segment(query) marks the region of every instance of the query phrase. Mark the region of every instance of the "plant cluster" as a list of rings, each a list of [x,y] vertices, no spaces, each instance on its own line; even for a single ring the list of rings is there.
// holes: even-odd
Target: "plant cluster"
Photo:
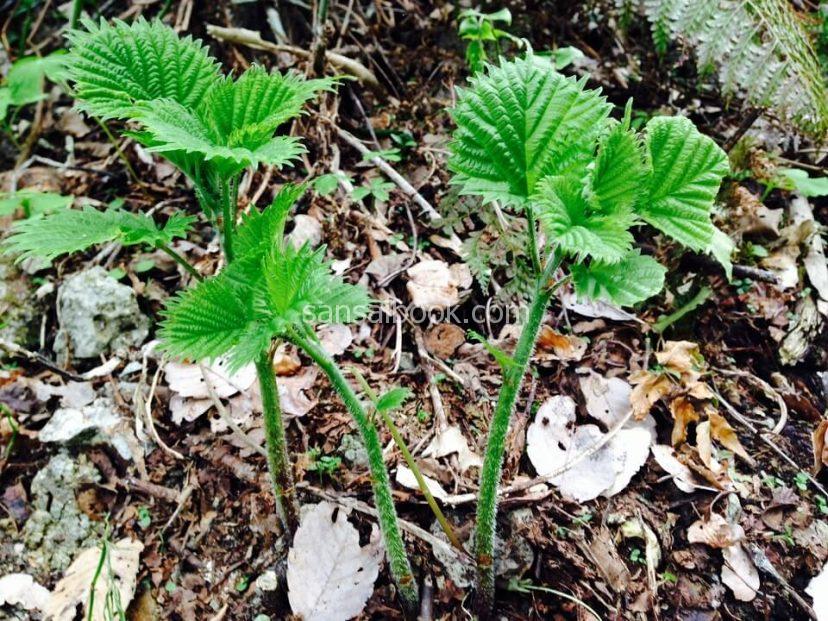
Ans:
[[[261,391],[269,470],[284,523],[290,532],[298,525],[298,510],[272,360],[276,340],[293,343],[323,370],[354,419],[367,452],[376,507],[392,573],[406,612],[417,609],[417,586],[403,542],[374,416],[388,426],[450,540],[458,545],[388,414],[402,405],[409,393],[399,388],[377,396],[357,372],[353,374],[365,393],[362,398],[315,336],[319,324],[356,322],[367,315],[373,301],[365,290],[333,275],[323,248],[293,247],[284,234],[291,210],[306,190],[306,184],[285,184],[267,208],[238,216],[237,191],[240,173],[261,163],[282,167],[302,152],[300,139],[276,134],[281,125],[300,114],[305,103],[335,85],[331,79],[311,80],[254,66],[236,78],[224,75],[199,41],[180,37],[159,22],[138,20],[131,24],[84,22],[85,30],[73,30],[65,67],[80,108],[95,116],[132,123],[129,134],[148,149],[163,155],[189,177],[204,215],[221,231],[226,266],[217,274],[206,279],[172,249],[173,239],[186,236],[193,217],[175,213],[160,229],[151,218],[121,209],[65,209],[32,217],[16,224],[6,250],[49,259],[109,240],[160,248],[174,256],[198,282],[171,299],[164,311],[160,334],[166,353],[193,360],[227,359],[230,371],[254,363]],[[514,239],[511,254],[523,257],[529,310],[514,352],[507,354],[485,343],[502,368],[503,381],[491,424],[481,471],[474,543],[478,574],[478,612],[485,617],[493,603],[497,493],[508,426],[549,304],[556,290],[570,280],[578,296],[631,306],[661,291],[666,268],[634,246],[633,229],[646,223],[692,250],[712,253],[728,268],[731,244],[711,222],[711,208],[729,164],[723,151],[684,117],[653,117],[639,133],[630,127],[631,105],[618,121],[610,117],[613,106],[583,81],[562,76],[549,61],[531,55],[486,66],[459,92],[452,116],[456,124],[448,164],[459,193],[485,206],[483,220],[494,227],[495,203]]]

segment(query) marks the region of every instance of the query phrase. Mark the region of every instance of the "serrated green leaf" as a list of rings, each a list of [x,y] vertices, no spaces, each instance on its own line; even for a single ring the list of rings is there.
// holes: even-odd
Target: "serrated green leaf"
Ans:
[[[18,261],[33,257],[39,257],[50,261],[61,255],[83,250],[93,245],[115,240],[127,245],[145,244],[151,246],[158,244],[168,244],[176,237],[184,237],[193,218],[179,215],[171,217],[166,227],[159,229],[151,218],[117,209],[100,211],[88,206],[81,210],[68,209],[20,221],[14,224],[11,235],[3,244],[5,252],[19,254]]]
[[[377,400],[375,407],[378,412],[386,412],[395,410],[400,408],[413,394],[408,388],[396,387],[382,394]]]
[[[298,199],[303,195],[307,188],[307,184],[286,184],[278,192],[269,206],[261,212],[254,208],[248,213],[244,215],[235,235],[234,242],[235,252],[239,258],[247,257],[253,255],[260,259],[275,246],[283,244],[285,223],[290,210]]]
[[[640,203],[640,214],[646,221],[693,250],[706,250],[712,241],[714,229],[710,216],[712,206],[723,178],[729,171],[727,156],[712,139],[701,134],[688,119],[681,117],[655,117],[649,121],[646,127],[646,153],[651,170],[646,197]]]
[[[481,343],[486,350],[496,361],[504,372],[509,369],[516,367],[517,363],[513,358],[497,347],[491,344],[485,336],[473,330],[469,330],[467,333],[468,338]]]
[[[552,243],[566,253],[582,261],[588,257],[608,263],[619,261],[627,254],[632,246],[633,239],[628,229],[635,220],[630,210],[604,213],[597,202],[585,196],[583,184],[577,177],[547,177],[538,184],[537,192],[532,198],[543,228]]]
[[[663,287],[666,269],[650,256],[641,255],[635,250],[622,260],[613,264],[605,264],[594,262],[589,265],[571,265],[571,274],[576,293],[580,297],[606,301],[621,306],[630,306],[642,301],[660,292]]]
[[[594,168],[590,176],[591,190],[602,210],[607,213],[630,210],[636,203],[641,193],[645,172],[638,145],[638,140],[634,132],[629,130],[625,124],[619,123],[600,141]]]
[[[595,140],[604,126],[610,107],[598,91],[584,89],[584,82],[562,76],[550,66],[536,63],[530,54],[527,58],[504,62],[499,66],[488,65],[485,71],[472,78],[468,89],[458,89],[457,104],[451,114],[457,125],[450,147],[449,169],[455,174],[453,182],[460,185],[462,193],[481,196],[487,202],[498,200],[506,204],[523,205],[534,192],[536,183],[548,175],[561,175],[574,170],[584,171],[593,155]]]
[[[811,177],[806,170],[792,168],[781,168],[776,171],[789,180],[795,190],[805,197],[818,197],[828,195],[828,177]]]
[[[180,38],[174,30],[157,20],[150,22],[140,17],[130,24],[117,20],[109,24],[102,19],[98,24],[88,19],[83,21],[84,29],[71,30],[67,35],[71,45],[67,61],[68,77],[73,86],[80,107],[93,115],[105,118],[131,118],[134,103],[170,99],[191,110],[202,101],[207,93],[220,79],[218,63],[210,57],[201,42],[188,37]]]
[[[732,256],[736,246],[732,239],[725,233],[716,227],[709,248],[710,254],[723,266],[728,281],[732,281],[732,273],[733,269]]]
[[[20,209],[29,217],[66,209],[72,205],[74,197],[61,195],[56,193],[44,192],[28,189],[23,189],[11,194],[7,194],[0,198],[0,215],[9,215]]]

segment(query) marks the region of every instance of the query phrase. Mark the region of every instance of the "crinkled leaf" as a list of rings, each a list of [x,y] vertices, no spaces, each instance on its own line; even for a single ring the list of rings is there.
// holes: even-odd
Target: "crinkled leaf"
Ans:
[[[129,24],[119,20],[108,23],[102,19],[98,25],[91,20],[83,20],[84,30],[72,30],[67,35],[71,45],[67,63],[69,80],[73,83],[78,105],[91,114],[105,118],[132,118],[133,103],[165,99],[172,99],[186,108],[193,108],[203,100],[206,94],[220,79],[218,64],[208,53],[200,41],[188,37],[180,38],[174,30],[157,20],[150,22],[141,17]]]
[[[396,387],[386,392],[379,397],[375,406],[378,411],[383,412],[392,411],[400,408],[413,394],[408,388]]]
[[[66,196],[55,193],[38,191],[29,189],[22,189],[14,193],[5,195],[0,200],[0,215],[9,215],[20,209],[24,210],[27,216],[33,216],[48,213],[65,209],[71,206],[74,200],[73,196]]]
[[[699,133],[691,121],[682,117],[655,117],[648,122],[646,132],[646,153],[651,169],[647,196],[640,204],[640,214],[646,221],[693,250],[704,250],[709,247],[715,230],[710,217],[712,206],[722,180],[729,170],[727,156],[712,139]]]
[[[666,269],[650,256],[640,255],[638,251],[633,251],[622,260],[613,264],[593,262],[589,265],[572,265],[571,272],[575,290],[579,297],[602,300],[621,306],[630,306],[658,293],[663,287]]]
[[[539,65],[529,56],[495,66],[491,65],[471,79],[469,89],[458,89],[458,99],[452,115],[458,127],[453,136],[448,167],[455,173],[454,182],[460,185],[462,193],[482,196],[485,202],[500,200],[507,204],[523,205],[534,191],[536,183],[545,176],[584,168],[592,157],[595,139],[603,127],[610,108],[598,91],[584,89],[584,82],[562,76],[549,65]]]
[[[602,210],[608,213],[632,209],[641,192],[644,175],[644,168],[638,146],[638,140],[634,132],[630,131],[625,123],[616,125],[600,142],[594,168],[591,174],[591,190]]]
[[[238,257],[244,257],[253,254],[260,257],[275,246],[283,243],[285,223],[291,208],[306,190],[307,184],[286,184],[278,192],[269,206],[261,212],[254,208],[244,215],[234,238],[234,248]]]
[[[577,177],[548,177],[539,183],[536,194],[531,199],[537,208],[540,221],[550,240],[557,247],[581,261],[588,257],[608,263],[619,261],[630,251],[633,239],[628,229],[635,220],[630,210],[603,213],[595,201],[585,196],[583,184]]]

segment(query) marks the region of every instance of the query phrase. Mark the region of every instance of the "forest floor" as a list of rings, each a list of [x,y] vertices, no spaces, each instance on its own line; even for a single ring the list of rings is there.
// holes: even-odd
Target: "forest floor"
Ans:
[[[828,201],[774,189],[762,197],[769,169],[784,159],[824,172],[812,146],[759,117],[730,155],[745,173],[725,183],[717,223],[741,244],[736,274],[730,283],[717,265],[646,231],[639,240],[669,268],[666,292],[625,315],[556,298],[509,432],[500,520],[503,543],[497,610],[508,619],[590,619],[583,602],[605,619],[806,619],[812,614],[806,588],[828,559],[828,480],[823,469],[828,371],[824,284],[809,281],[800,227],[828,224]],[[0,333],[6,356],[0,350],[0,575],[24,573],[51,590],[80,551],[99,541],[137,540],[143,545],[127,619],[282,619],[291,615],[285,581],[288,547],[277,517],[261,446],[263,435],[253,374],[242,372],[208,395],[199,366],[166,362],[154,349],[155,329],[164,301],[183,286],[185,276],[165,254],[111,245],[37,266],[0,258]],[[354,2],[333,5],[329,47],[360,61],[378,77],[375,87],[348,80],[313,104],[291,129],[309,149],[297,167],[246,175],[239,207],[264,206],[282,183],[343,172],[355,187],[373,185],[375,192],[358,201],[340,187],[327,194],[319,185],[300,200],[293,236],[326,246],[337,270],[381,299],[405,308],[415,295],[443,295],[454,300],[450,317],[416,315],[329,329],[323,336],[344,368],[356,367],[377,391],[401,384],[415,395],[394,417],[423,471],[440,489],[439,500],[464,542],[472,535],[478,468],[500,378],[497,363],[466,332],[476,330],[509,351],[515,332],[501,317],[483,321],[473,310],[520,294],[521,274],[511,250],[488,249],[497,230],[451,191],[446,163],[454,90],[469,78],[452,4],[447,2]],[[563,71],[582,76],[620,108],[633,97],[635,117],[682,112],[721,145],[730,144],[748,114],[698,78],[689,57],[676,50],[659,59],[645,27],[619,33],[605,7],[530,2],[513,6],[511,31],[540,51],[572,45],[585,55]],[[73,110],[71,99],[55,86],[44,100],[20,113],[18,143],[0,137],[1,187],[55,192],[100,206],[119,199],[132,211],[199,213],[191,188],[169,164],[123,137],[116,140],[122,158],[100,127]],[[657,363],[671,367],[686,390],[700,383],[715,394],[717,417],[705,429],[666,397],[651,408],[641,468],[609,494],[591,490],[612,454],[589,454],[566,486],[537,481],[530,427],[570,397],[579,423],[610,431],[617,420],[595,401],[600,390],[628,390],[629,377]],[[327,501],[343,509],[367,542],[373,523],[370,481],[355,426],[323,375],[293,349],[283,347],[277,369],[301,504]],[[396,501],[431,619],[470,619],[470,571],[445,543],[421,494],[400,472],[403,461],[386,430],[382,433]],[[112,343],[101,355],[82,359],[60,347],[58,305],[72,276],[97,266],[127,290]],[[285,51],[273,53],[210,36],[207,25],[252,29],[272,38],[265,3],[175,3],[167,20],[203,41],[229,71],[255,63],[306,71],[307,60]],[[192,237],[175,245],[205,275],[220,265],[217,233],[202,216]],[[401,613],[385,566],[360,618],[398,618]],[[279,3],[286,39],[303,50],[311,45],[309,12],[297,3]],[[62,47],[59,19],[46,10],[28,38],[43,53]],[[388,164],[418,191],[418,202],[354,147],[345,130],[372,151],[385,151]],[[68,439],[53,419],[68,408],[96,420],[87,433]],[[110,2],[106,17],[156,16],[161,4]],[[76,328],[94,340],[110,327],[108,314]],[[0,618],[27,619],[29,612],[0,603]],[[485,290],[477,278],[481,261],[495,268]],[[3,19],[6,39],[23,21],[17,13]],[[459,245],[472,238],[480,242],[471,259]],[[426,276],[409,268],[428,260]],[[430,218],[424,202],[443,217]],[[0,215],[0,231],[13,220]],[[673,442],[685,423],[690,432]]]

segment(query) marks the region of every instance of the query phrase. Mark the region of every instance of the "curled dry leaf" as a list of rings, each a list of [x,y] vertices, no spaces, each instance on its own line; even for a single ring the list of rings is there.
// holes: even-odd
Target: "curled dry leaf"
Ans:
[[[578,361],[582,359],[587,349],[588,343],[587,339],[574,335],[566,335],[560,333],[549,326],[543,326],[538,337],[537,346],[539,350],[536,355],[540,354],[542,358],[544,351],[551,359],[563,361]]]
[[[429,353],[443,359],[450,358],[465,341],[465,332],[459,326],[449,323],[439,323],[429,328],[424,335],[424,344]]]
[[[305,392],[314,386],[318,373],[317,367],[307,367],[302,372],[290,377],[277,377],[277,384],[280,400],[280,404],[284,414],[290,416],[304,416],[316,405],[317,400],[310,398]]]
[[[289,602],[294,613],[301,616],[305,621],[343,621],[359,615],[373,590],[383,552],[378,531],[375,526],[372,531],[371,541],[364,547],[360,547],[358,530],[348,522],[344,510],[326,502],[305,508],[288,557],[287,580]]]
[[[679,489],[687,493],[691,493],[699,487],[696,477],[691,469],[677,458],[675,450],[671,446],[665,445],[654,445],[650,448],[654,458],[660,467],[666,472],[671,475],[674,483]]]
[[[331,356],[335,357],[343,354],[353,341],[353,335],[350,328],[343,324],[332,324],[322,327],[317,331],[317,335],[324,350]]]
[[[75,621],[77,605],[84,604],[84,619],[106,619],[105,607],[108,593],[116,592],[122,607],[126,610],[134,594],[141,552],[144,546],[139,542],[126,538],[108,546],[108,558],[104,559],[100,575],[95,579],[102,554],[101,548],[97,546],[83,550],[67,569],[64,575],[55,587],[46,610],[46,617],[54,621]],[[90,592],[94,583],[94,595],[91,616],[89,610]]]
[[[730,524],[722,514],[713,513],[708,520],[697,520],[688,529],[687,536],[689,543],[701,543],[715,548],[722,549],[735,545],[744,539],[745,534],[743,528],[737,524]]]
[[[0,607],[5,605],[14,606],[19,606],[28,611],[44,611],[48,605],[51,595],[48,589],[35,582],[31,575],[20,573],[15,573],[0,577]]]
[[[410,296],[412,305],[419,308],[436,310],[448,308],[459,303],[460,297],[460,290],[470,287],[472,283],[472,276],[468,266],[461,263],[450,266],[442,260],[425,260],[406,270],[409,277],[407,289]]]
[[[527,454],[539,476],[550,476],[550,483],[558,487],[563,497],[580,502],[585,502],[601,495],[611,496],[623,490],[647,459],[652,438],[650,431],[645,426],[622,429],[595,451],[596,446],[604,440],[605,433],[597,426],[591,424],[574,426],[576,402],[567,396],[556,396],[549,399],[539,408],[534,421],[527,430]],[[561,474],[551,476],[563,469]],[[580,457],[586,453],[592,453],[585,457]]]
[[[722,550],[724,562],[721,572],[721,578],[723,583],[730,588],[737,600],[747,602],[752,601],[756,596],[761,585],[758,571],[753,561],[743,545],[737,544]]]
[[[227,362],[221,359],[210,365],[204,365],[168,362],[165,367],[165,374],[170,390],[182,397],[200,399],[210,399],[210,394],[204,378],[205,373],[210,381],[214,392],[220,398],[225,398],[248,389],[256,379],[255,365],[251,364],[244,367],[234,374],[230,374],[227,370]]]
[[[470,449],[469,445],[458,426],[453,425],[447,427],[436,433],[433,439],[423,452],[423,457],[431,457],[438,458],[447,456],[456,453],[458,458],[458,463],[461,473],[472,467],[482,467],[482,458]]]
[[[420,491],[419,485],[412,470],[403,465],[398,465],[395,477],[396,482],[406,488],[411,490]],[[434,497],[444,502],[448,496],[447,492],[443,488],[438,481],[423,474],[423,478],[428,489]]]

